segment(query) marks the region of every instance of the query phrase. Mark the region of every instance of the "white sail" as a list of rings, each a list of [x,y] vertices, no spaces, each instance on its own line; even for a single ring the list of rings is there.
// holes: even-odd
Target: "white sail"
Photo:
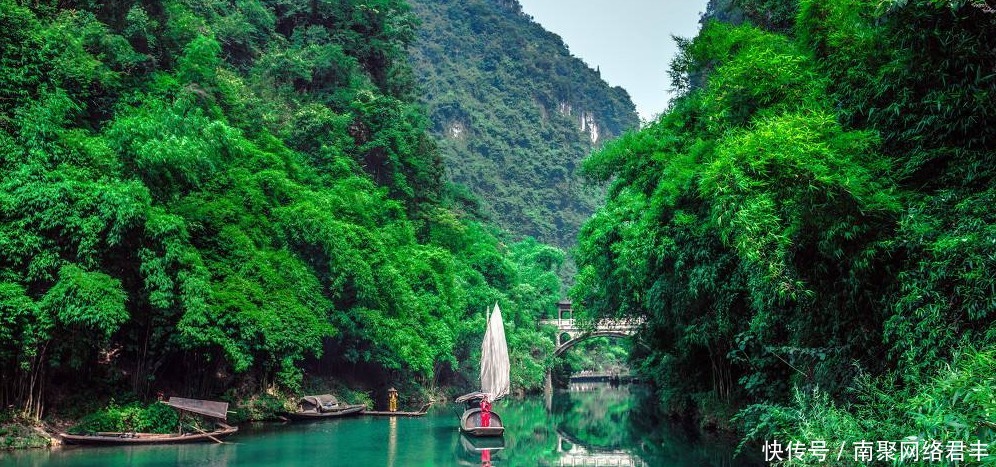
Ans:
[[[488,319],[487,328],[482,345],[482,360],[480,377],[481,381],[481,391],[487,394],[490,400],[494,401],[508,394],[510,386],[510,366],[503,322],[500,309],[496,303],[493,311]]]

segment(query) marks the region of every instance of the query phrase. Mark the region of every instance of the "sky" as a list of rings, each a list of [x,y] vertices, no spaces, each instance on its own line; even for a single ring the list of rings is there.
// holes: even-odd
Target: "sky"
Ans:
[[[677,52],[677,47],[671,36],[693,38],[700,26],[698,21],[709,0],[519,0],[523,10],[546,29],[559,35],[567,45],[573,55],[582,59],[590,66],[600,70],[602,78],[612,86],[620,86],[628,91],[642,120],[650,120],[666,109],[669,100],[670,78],[667,73],[671,60]]]

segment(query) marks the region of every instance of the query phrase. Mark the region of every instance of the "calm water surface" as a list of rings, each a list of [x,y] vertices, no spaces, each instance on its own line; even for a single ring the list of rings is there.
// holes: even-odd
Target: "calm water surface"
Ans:
[[[553,465],[718,466],[749,465],[748,460],[732,458],[732,440],[699,438],[647,414],[652,405],[638,386],[616,388],[594,385],[583,391],[557,392],[549,400],[542,397],[501,401],[494,406],[505,422],[506,432],[503,442],[482,442],[463,437],[456,428],[462,405],[452,404],[434,408],[422,418],[357,417],[308,423],[264,424],[243,427],[224,444],[206,443],[169,446],[103,447],[74,447],[0,454],[0,465],[33,466],[166,466],[185,465],[226,466],[309,466],[313,465],[400,466],[442,466],[457,465],[480,466],[489,455],[493,465],[512,466]]]

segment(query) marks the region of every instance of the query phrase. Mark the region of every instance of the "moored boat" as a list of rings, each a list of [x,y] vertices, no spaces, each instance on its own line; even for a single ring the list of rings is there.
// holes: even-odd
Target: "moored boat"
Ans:
[[[167,444],[212,441],[222,443],[221,439],[237,432],[238,428],[223,423],[227,418],[228,403],[173,397],[164,403],[178,410],[203,416],[215,421],[216,429],[211,432],[197,429],[193,431],[166,434],[131,432],[98,432],[90,434],[75,434],[61,433],[60,436],[65,444],[86,445],[136,445]]]
[[[298,404],[299,410],[295,412],[287,412],[283,414],[293,420],[303,421],[310,420],[316,420],[354,415],[358,415],[364,411],[366,406],[361,404],[357,405],[349,405],[341,403],[333,396],[328,394],[301,397]]]
[[[124,432],[98,432],[92,435],[73,435],[64,433],[60,435],[64,443],[78,445],[132,445],[181,443],[211,441],[217,441],[238,431],[237,427],[221,424],[215,431],[201,433],[197,432],[167,434]]]
[[[482,416],[482,409],[478,408],[472,408],[464,411],[461,417],[460,426],[462,432],[472,436],[483,437],[495,437],[502,436],[504,432],[504,427],[501,418],[497,413],[491,412],[488,426],[483,426],[481,418]]]

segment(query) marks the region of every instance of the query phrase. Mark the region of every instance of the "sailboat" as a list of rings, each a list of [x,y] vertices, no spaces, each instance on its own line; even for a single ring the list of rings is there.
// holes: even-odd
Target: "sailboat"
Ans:
[[[486,332],[482,344],[482,357],[480,375],[481,391],[475,392],[458,397],[455,402],[467,402],[467,408],[461,417],[460,424],[461,432],[473,436],[503,436],[504,428],[500,415],[490,410],[491,404],[509,393],[510,381],[508,352],[501,312],[497,303],[487,320]]]

